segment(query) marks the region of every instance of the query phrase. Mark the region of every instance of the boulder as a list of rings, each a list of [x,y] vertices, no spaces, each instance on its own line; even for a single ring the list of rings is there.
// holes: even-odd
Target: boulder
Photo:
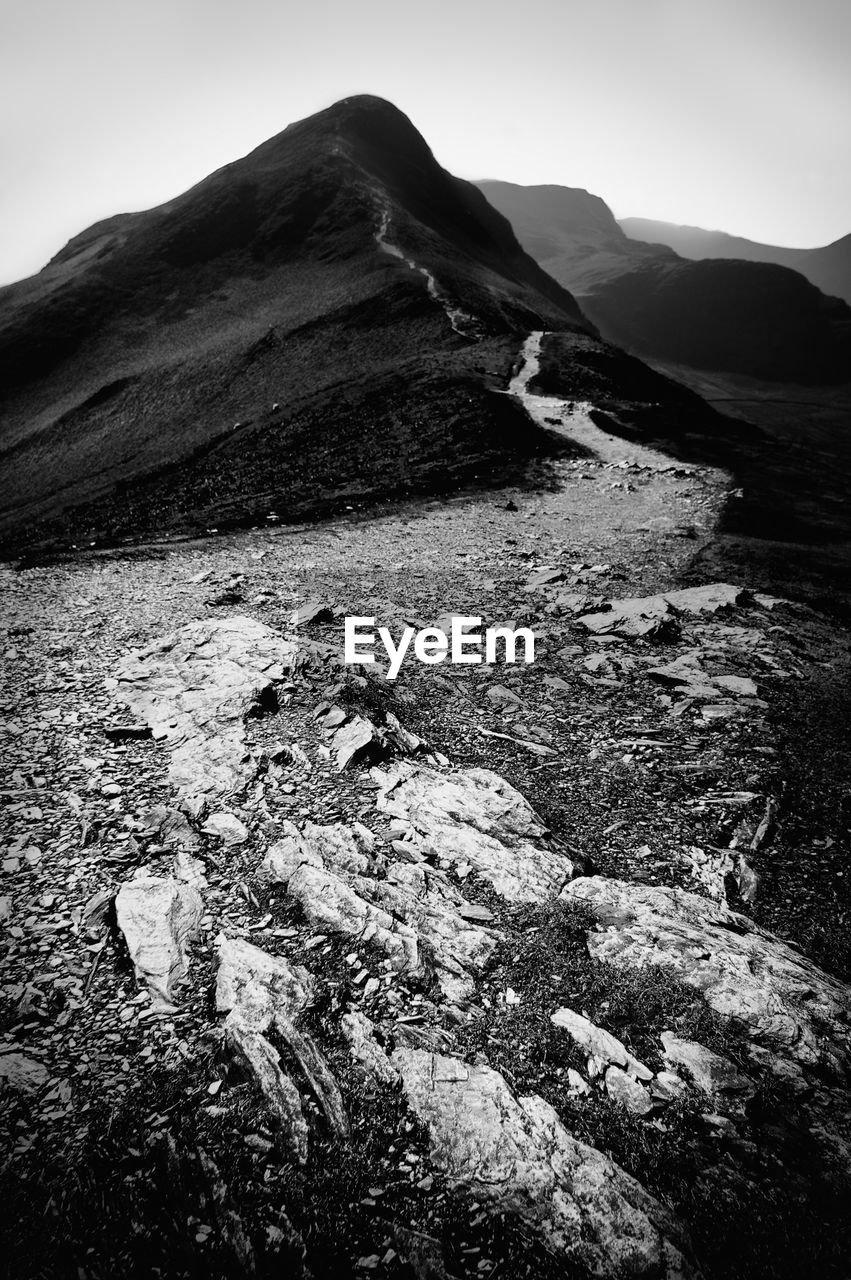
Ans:
[[[175,877],[161,877],[141,869],[131,880],[122,885],[115,898],[117,924],[124,935],[137,977],[146,984],[151,993],[153,1006],[162,1011],[170,1011],[173,1007],[175,988],[185,979],[188,969],[188,943],[198,934],[203,908],[202,898],[194,886]]]

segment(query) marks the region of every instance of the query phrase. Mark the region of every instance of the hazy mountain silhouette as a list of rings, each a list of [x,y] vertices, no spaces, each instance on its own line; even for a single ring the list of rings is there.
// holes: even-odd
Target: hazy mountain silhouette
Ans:
[[[629,239],[603,201],[585,191],[555,186],[522,186],[488,180],[477,184],[492,204],[510,219],[521,243],[561,284],[570,289],[606,338],[640,354],[665,361],[783,381],[839,382],[851,379],[851,310],[840,299],[828,298],[799,273],[777,264],[728,260],[686,261],[668,247]]]
[[[507,220],[471,185],[441,170],[421,135],[401,112],[382,99],[356,96],[296,124],[164,206],[106,219],[78,235],[36,276],[0,290],[0,508],[5,524],[52,515],[60,506],[103,497],[140,476],[181,466],[180,485],[155,501],[218,514],[283,502],[296,510],[316,496],[404,487],[533,452],[540,444],[520,409],[494,389],[505,387],[502,366],[518,344],[504,339],[537,328],[593,333],[571,295],[522,250]],[[417,271],[380,246],[383,240],[417,264]]]
[[[711,231],[698,227],[640,218],[619,219],[619,224],[627,236],[634,240],[664,245],[674,249],[681,256],[688,259],[721,258],[775,263],[797,270],[827,295],[840,297],[851,304],[851,233],[824,247],[809,249],[798,249],[764,244],[720,231]]]

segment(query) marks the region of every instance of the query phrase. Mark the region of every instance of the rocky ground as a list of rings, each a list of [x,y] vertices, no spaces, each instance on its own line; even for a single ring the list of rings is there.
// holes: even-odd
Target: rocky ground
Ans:
[[[847,1275],[849,963],[847,633],[811,609],[729,584],[696,580],[690,565],[710,539],[729,479],[604,436],[577,406],[541,401],[529,407],[580,447],[555,465],[558,484],[384,510],[380,515],[88,557],[60,566],[3,571],[2,1009],[4,1265],[9,1276],[459,1276],[836,1277]],[[342,617],[367,614],[392,630],[446,621],[453,612],[532,627],[538,640],[534,665],[424,666],[408,658],[394,683],[381,667],[342,666]]]

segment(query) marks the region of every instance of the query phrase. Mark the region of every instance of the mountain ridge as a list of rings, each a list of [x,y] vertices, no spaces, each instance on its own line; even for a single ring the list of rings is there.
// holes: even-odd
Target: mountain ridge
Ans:
[[[603,200],[581,190],[550,185],[529,187],[490,181],[479,184],[490,200],[512,220],[521,242],[557,280],[573,291],[605,338],[643,357],[781,381],[842,382],[851,380],[851,311],[840,299],[825,297],[800,273],[776,263],[725,261],[692,261],[680,257],[671,247],[630,239]]]
[[[808,249],[794,248],[760,242],[719,230],[710,230],[696,226],[632,217],[617,220],[627,236],[641,241],[666,245],[685,258],[734,258],[744,260],[771,262],[788,267],[801,273],[827,295],[839,297],[851,304],[851,232],[826,245]]]

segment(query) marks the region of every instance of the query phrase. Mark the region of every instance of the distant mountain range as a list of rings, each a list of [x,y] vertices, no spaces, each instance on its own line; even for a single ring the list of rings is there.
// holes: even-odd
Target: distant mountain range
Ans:
[[[809,249],[796,249],[764,244],[718,231],[709,231],[702,228],[640,218],[619,219],[619,224],[627,236],[634,240],[665,245],[673,249],[682,257],[690,259],[721,258],[774,263],[795,269],[827,295],[839,297],[851,304],[851,233],[824,247]]]
[[[775,263],[724,259],[686,260],[669,247],[628,237],[604,202],[587,191],[557,186],[525,186],[485,180],[477,184],[489,201],[511,221],[521,243],[553,277],[574,293],[585,312],[605,338],[643,356],[697,367],[783,381],[823,383],[851,381],[851,310],[843,301],[826,296],[798,272]]]

